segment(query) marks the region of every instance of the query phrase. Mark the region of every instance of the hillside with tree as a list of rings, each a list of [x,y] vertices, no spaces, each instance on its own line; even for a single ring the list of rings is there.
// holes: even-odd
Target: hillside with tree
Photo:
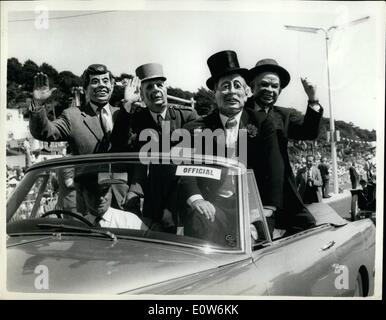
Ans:
[[[63,110],[69,106],[72,95],[72,88],[81,85],[81,76],[76,75],[67,70],[58,72],[54,67],[44,62],[39,66],[30,59],[21,64],[18,59],[13,57],[8,59],[7,68],[7,108],[22,109],[27,117],[27,111],[33,88],[33,79],[37,72],[43,72],[48,75],[50,86],[58,88],[53,93],[49,103],[49,116],[52,118],[59,116]],[[368,148],[367,142],[376,141],[376,131],[359,128],[352,123],[347,123],[344,121],[335,121],[336,130],[339,130],[341,139],[337,146],[338,152],[342,157],[350,157],[352,154],[366,152]],[[196,101],[195,108],[199,115],[205,115],[211,112],[215,107],[215,101],[213,92],[202,87],[195,92],[186,91],[180,88],[168,87],[168,94],[177,97],[188,100],[192,98]],[[290,144],[291,154],[295,155],[317,150],[321,153],[328,156],[330,152],[329,143],[327,139],[327,132],[329,129],[329,118],[323,118],[318,139],[314,142],[302,142],[294,141]],[[116,85],[110,102],[114,104],[122,99],[124,88]],[[116,81],[119,82],[125,78],[130,79],[134,76],[122,72],[119,76],[115,76]],[[296,111],[300,117],[301,112]]]

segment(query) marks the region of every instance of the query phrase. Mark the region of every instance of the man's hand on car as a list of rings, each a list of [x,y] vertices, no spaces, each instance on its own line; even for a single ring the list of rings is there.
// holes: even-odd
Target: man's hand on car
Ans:
[[[194,211],[198,212],[199,214],[203,215],[209,220],[214,223],[216,209],[215,208],[210,202],[203,199],[196,199],[191,205]]]

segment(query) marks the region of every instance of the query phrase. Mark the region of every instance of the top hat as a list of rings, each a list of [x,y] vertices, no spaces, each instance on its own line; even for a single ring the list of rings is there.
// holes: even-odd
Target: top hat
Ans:
[[[159,78],[163,79],[165,82],[166,78],[163,74],[163,68],[161,64],[155,63],[149,63],[140,66],[135,70],[136,74],[142,82],[148,80]]]
[[[248,81],[251,82],[256,76],[256,75],[260,74],[264,72],[273,72],[277,74],[279,76],[281,84],[281,88],[285,88],[288,84],[290,81],[290,75],[287,70],[279,65],[276,60],[272,59],[263,59],[257,62],[255,67],[249,70],[248,77]]]
[[[235,73],[239,74],[246,79],[248,73],[248,69],[240,68],[236,52],[229,50],[225,50],[227,51],[222,51],[214,54],[208,58],[207,63],[212,76],[206,81],[207,87],[212,90],[214,89],[214,83],[221,77],[226,75]]]

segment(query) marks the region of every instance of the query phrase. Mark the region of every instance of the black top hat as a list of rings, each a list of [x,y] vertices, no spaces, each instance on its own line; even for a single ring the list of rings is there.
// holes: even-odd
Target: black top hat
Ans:
[[[287,70],[279,65],[276,60],[272,59],[263,59],[257,62],[255,67],[249,70],[248,77],[248,82],[251,82],[256,76],[256,75],[260,74],[264,72],[273,72],[277,74],[278,74],[281,84],[281,88],[284,88],[289,84],[290,80],[290,75]]]
[[[214,89],[214,84],[217,80],[223,76],[230,74],[237,73],[246,79],[247,79],[248,69],[240,68],[236,52],[228,50],[222,51],[214,54],[208,58],[207,63],[212,76],[206,81],[207,87],[212,90]]]

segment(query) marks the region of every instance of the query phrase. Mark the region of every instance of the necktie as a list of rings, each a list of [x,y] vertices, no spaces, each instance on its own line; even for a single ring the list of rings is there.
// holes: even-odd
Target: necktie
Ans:
[[[225,125],[226,129],[230,129],[234,128],[237,124],[237,120],[233,117],[232,117],[227,120]]]
[[[162,118],[161,114],[158,114],[157,117],[157,122],[159,127],[162,127],[163,118]]]
[[[100,217],[96,217],[94,221],[93,226],[97,227],[101,227],[100,221],[103,219]]]
[[[100,111],[100,120],[102,129],[105,134],[110,134],[112,129],[110,125],[110,120],[108,116],[108,114],[105,108],[101,108]]]

